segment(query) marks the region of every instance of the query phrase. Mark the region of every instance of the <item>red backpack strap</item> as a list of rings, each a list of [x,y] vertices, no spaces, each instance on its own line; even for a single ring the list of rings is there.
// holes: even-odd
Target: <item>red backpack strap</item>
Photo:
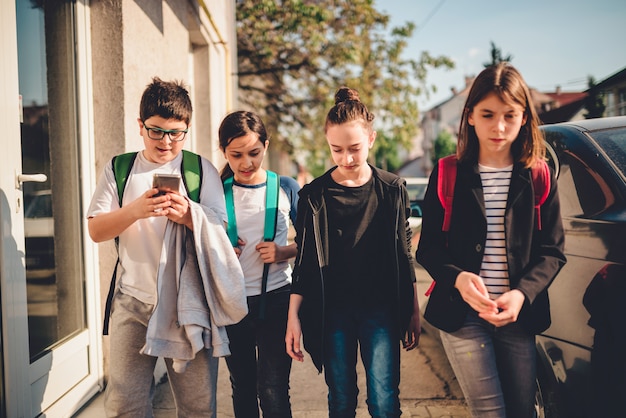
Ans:
[[[441,230],[446,232],[449,230],[452,212],[452,208],[457,169],[457,159],[455,154],[442,158],[440,158],[438,162],[438,187],[437,191],[440,202],[444,209],[444,218]]]
[[[444,210],[444,218],[442,226],[442,231],[446,232],[449,231],[452,209],[457,169],[457,159],[455,154],[438,159],[438,173],[437,192],[439,200]],[[425,294],[425,296],[430,296],[436,285],[436,281],[434,279]]]
[[[550,183],[551,179],[549,167],[544,160],[538,160],[536,164],[531,168],[531,173],[534,191],[534,199],[537,222],[537,229],[542,230],[540,208],[546,200],[550,192],[551,185]]]

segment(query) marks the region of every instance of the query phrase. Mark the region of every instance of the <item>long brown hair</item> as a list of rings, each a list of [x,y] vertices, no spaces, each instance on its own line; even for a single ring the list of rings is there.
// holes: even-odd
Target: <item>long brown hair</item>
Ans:
[[[457,147],[457,159],[474,162],[478,161],[479,143],[474,127],[469,124],[468,119],[475,106],[489,94],[494,93],[505,103],[512,104],[514,103],[523,107],[526,118],[526,122],[521,128],[517,138],[512,145],[511,150],[514,161],[523,163],[525,167],[532,167],[538,159],[544,159],[546,151],[542,133],[539,129],[540,122],[533,105],[529,89],[519,71],[505,61],[496,65],[488,67],[481,72],[474,81],[465,104],[459,130],[459,135]]]

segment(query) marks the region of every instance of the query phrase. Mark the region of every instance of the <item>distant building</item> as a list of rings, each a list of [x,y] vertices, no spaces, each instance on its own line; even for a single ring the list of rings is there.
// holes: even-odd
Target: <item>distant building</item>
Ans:
[[[540,112],[538,112],[542,123],[547,124],[584,119],[585,109],[584,111],[585,100],[588,96],[588,92],[562,92],[560,86],[557,86],[556,92],[544,94],[550,98],[550,101],[545,103]]]
[[[463,89],[459,91],[455,88],[451,88],[452,96],[448,99],[425,112],[421,122],[423,156],[421,157],[418,165],[421,171],[427,176],[432,170],[433,144],[440,133],[445,131],[451,133],[455,139],[458,137],[458,130],[464,105],[475,77],[468,75],[465,79],[465,85]]]
[[[604,116],[626,115],[626,68],[597,84],[593,89],[581,92],[564,92],[559,85],[553,92],[540,92],[532,87],[530,91],[533,103],[542,123],[547,124],[584,119],[586,114],[585,101],[589,94],[603,94],[606,107]],[[446,131],[452,134],[455,140],[458,136],[458,131],[464,105],[475,76],[466,76],[464,88],[458,92],[456,88],[451,88],[452,96],[446,100],[425,111],[420,124],[422,156],[407,161],[401,170],[406,173],[424,173],[428,175],[432,170],[433,145],[440,133]]]
[[[626,67],[613,75],[600,82],[590,90],[590,93],[596,93],[603,94],[606,107],[604,117],[626,115]]]

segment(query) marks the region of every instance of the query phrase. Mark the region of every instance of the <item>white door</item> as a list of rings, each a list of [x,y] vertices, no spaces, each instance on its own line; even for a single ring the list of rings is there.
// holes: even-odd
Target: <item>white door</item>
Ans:
[[[76,54],[76,5],[71,1],[51,1],[11,0],[0,2],[0,34],[2,49],[0,69],[0,118],[2,129],[2,157],[0,165],[0,215],[2,238],[0,252],[0,289],[2,340],[2,382],[1,415],[10,417],[69,416],[85,396],[84,383],[90,381],[92,388],[94,371],[90,361],[90,334],[87,324],[82,211],[81,206],[78,93]],[[84,392],[76,396],[77,387]]]

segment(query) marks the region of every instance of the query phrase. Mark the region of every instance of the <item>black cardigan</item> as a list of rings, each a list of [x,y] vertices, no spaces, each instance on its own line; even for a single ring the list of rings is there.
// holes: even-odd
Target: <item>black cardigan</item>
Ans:
[[[437,196],[438,167],[432,172],[423,205],[422,230],[415,259],[430,273],[436,283],[425,310],[425,319],[438,328],[451,333],[460,328],[464,322],[469,306],[454,287],[458,274],[463,271],[479,274],[486,240],[487,224],[481,180],[477,165],[462,161],[458,166],[450,228],[448,234],[441,230],[444,212]],[[537,230],[531,171],[519,163],[514,165],[505,212],[505,228],[510,287],[521,291],[525,296],[525,302],[517,321],[530,333],[536,334],[548,328],[551,322],[547,288],[566,261],[564,254],[564,238],[556,180],[552,173],[550,194],[541,208],[542,230]]]
[[[299,314],[302,329],[304,346],[318,369],[321,373],[324,363],[323,354],[325,315],[325,291],[324,282],[328,267],[328,220],[325,193],[333,168],[301,189],[299,193],[298,213],[295,228],[298,251],[292,276],[292,293],[303,295],[303,299]],[[402,339],[409,325],[413,309],[414,298],[415,266],[411,251],[411,231],[407,220],[410,213],[410,206],[404,180],[393,174],[373,167],[374,189],[378,195],[380,204],[388,211],[389,233],[385,241],[380,243],[381,261],[393,279],[388,282],[396,287],[397,302],[393,305],[397,308],[399,339]]]

